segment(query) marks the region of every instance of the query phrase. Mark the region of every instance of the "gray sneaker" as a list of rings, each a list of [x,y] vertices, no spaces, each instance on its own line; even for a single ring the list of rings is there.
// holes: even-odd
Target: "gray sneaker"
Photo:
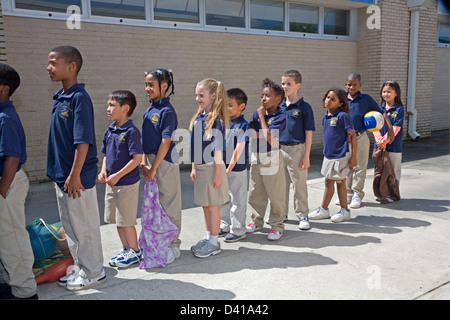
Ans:
[[[204,241],[198,246],[194,246],[191,248],[192,252],[196,257],[200,258],[204,258],[209,257],[209,256],[219,254],[221,251],[220,244],[219,242],[217,246],[213,245],[210,241]]]

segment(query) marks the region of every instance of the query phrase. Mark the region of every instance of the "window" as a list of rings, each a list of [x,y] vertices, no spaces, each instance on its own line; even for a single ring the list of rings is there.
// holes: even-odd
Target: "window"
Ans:
[[[199,23],[199,5],[198,0],[154,0],[154,20],[161,20],[196,23]]]
[[[264,0],[252,1],[250,2],[251,26],[252,29],[256,29],[273,30],[284,31],[284,1],[276,1]]]
[[[145,0],[91,0],[91,15],[114,17],[145,20]]]
[[[441,44],[450,44],[450,25],[449,23],[445,23],[439,22],[438,27],[438,43]]]
[[[212,25],[234,27],[245,28],[245,0],[205,0],[206,18],[206,25]]]
[[[312,33],[319,33],[319,7],[312,7],[295,4],[290,4],[289,17],[290,17],[289,22],[289,31],[293,32]]]
[[[439,1],[438,4],[438,23],[437,42],[437,46],[442,47],[450,47],[450,14],[448,6],[443,2],[445,1]]]
[[[81,7],[81,0],[65,0],[61,1],[53,0],[15,0],[15,7],[19,9],[26,9],[33,10],[57,12],[61,12],[66,13],[67,8],[71,5],[76,5]]]
[[[349,10],[332,9],[326,8],[324,10],[324,34],[339,35],[348,35],[349,17]]]

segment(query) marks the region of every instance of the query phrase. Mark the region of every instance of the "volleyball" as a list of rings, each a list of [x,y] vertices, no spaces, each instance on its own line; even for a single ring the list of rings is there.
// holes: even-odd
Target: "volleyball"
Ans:
[[[371,111],[367,113],[366,113],[364,117],[364,125],[366,129],[367,130],[372,132],[379,131],[384,125],[384,120],[383,115],[379,112],[375,111]]]

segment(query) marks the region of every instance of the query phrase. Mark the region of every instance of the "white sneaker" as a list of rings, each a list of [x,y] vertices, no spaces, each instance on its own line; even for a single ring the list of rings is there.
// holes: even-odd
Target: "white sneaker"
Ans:
[[[258,227],[252,222],[253,223],[249,223],[246,227],[246,233],[252,233],[257,231],[262,230],[262,227]]]
[[[308,214],[308,218],[312,220],[315,220],[326,219],[330,217],[329,213],[329,209],[326,209],[326,210],[321,207],[318,207],[313,211]]]
[[[305,217],[300,217],[299,225],[299,229],[302,230],[309,230],[311,228],[310,225],[308,217],[307,216]]]
[[[268,240],[272,241],[276,241],[280,239],[282,235],[281,233],[273,229],[269,232],[268,236]]]
[[[175,261],[174,260],[180,257],[180,249],[177,247],[168,247],[167,252],[167,260],[166,265],[171,263]]]
[[[73,291],[85,289],[92,287],[92,286],[100,284],[106,281],[106,277],[104,269],[102,268],[101,274],[100,276],[96,278],[90,279],[87,278],[85,273],[82,269],[79,273],[78,276],[71,280],[67,281],[66,289]]]
[[[351,213],[349,209],[348,211],[343,208],[341,208],[336,214],[331,217],[331,221],[336,223],[346,221],[351,219]]]
[[[359,196],[356,194],[354,194],[349,205],[350,208],[360,208],[361,204],[361,200]]]

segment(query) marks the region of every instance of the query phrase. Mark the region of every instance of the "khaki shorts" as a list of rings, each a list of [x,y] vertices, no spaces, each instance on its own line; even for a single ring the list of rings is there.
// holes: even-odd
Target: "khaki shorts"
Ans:
[[[342,180],[346,179],[348,174],[350,170],[348,166],[348,162],[352,153],[347,152],[345,157],[337,159],[329,159],[325,157],[324,158],[321,170],[321,174],[327,178],[331,180]]]
[[[218,205],[222,205],[230,200],[228,189],[228,183],[225,166],[222,162],[222,171],[221,173],[223,184],[217,189],[213,187],[213,182],[215,171],[215,163],[207,164],[196,165],[196,177],[194,183],[194,203],[201,206]]]
[[[138,207],[139,193],[139,187],[140,181],[139,181],[132,185],[111,186],[106,183],[105,192],[105,203],[104,220],[106,223],[117,224],[117,227],[124,227],[133,226],[137,224],[136,220]]]

